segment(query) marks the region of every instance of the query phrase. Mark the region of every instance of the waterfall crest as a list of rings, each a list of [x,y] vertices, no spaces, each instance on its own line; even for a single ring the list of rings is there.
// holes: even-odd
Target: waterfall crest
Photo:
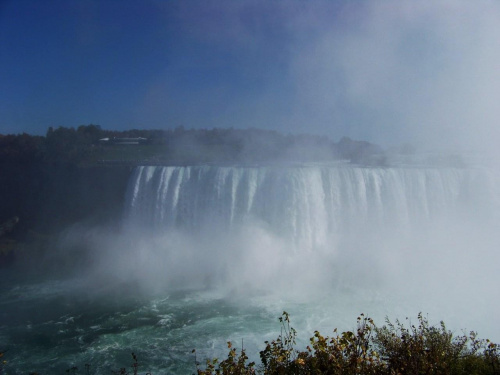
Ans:
[[[499,198],[496,191],[495,174],[486,169],[444,168],[374,168],[339,166],[235,167],[201,166],[174,167],[169,166],[142,166],[136,168],[129,184],[126,209],[127,223],[159,230],[181,228],[193,231],[209,225],[217,225],[226,231],[250,221],[259,222],[274,233],[291,239],[298,247],[312,249],[324,246],[330,239],[369,228],[373,230],[386,229],[406,231],[416,225],[445,216],[467,215],[472,212],[480,212],[482,216],[492,217],[497,214]]]

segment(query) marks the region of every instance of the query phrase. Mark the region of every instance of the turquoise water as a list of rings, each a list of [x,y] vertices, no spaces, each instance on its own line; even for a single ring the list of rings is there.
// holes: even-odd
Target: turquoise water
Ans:
[[[283,309],[291,310],[292,317],[303,330],[313,316],[310,303],[294,303],[263,296],[241,299],[237,296],[227,297],[213,291],[173,291],[146,297],[134,295],[133,285],[116,285],[105,290],[87,290],[90,284],[87,279],[68,280],[49,280],[32,283],[13,283],[4,285],[0,305],[2,313],[1,342],[7,362],[5,369],[6,374],[24,374],[32,372],[58,374],[76,365],[84,374],[85,364],[89,364],[91,374],[108,374],[112,371],[132,364],[131,351],[138,356],[141,371],[157,374],[187,374],[195,372],[195,360],[203,364],[206,358],[223,357],[227,354],[226,341],[233,341],[238,348],[243,344],[253,360],[258,360],[258,351],[263,349],[264,341],[276,338],[280,331],[278,319]],[[196,348],[196,355],[191,352]]]
[[[2,318],[0,333],[1,350],[7,350],[4,357],[8,361],[5,369],[7,374],[24,374],[36,371],[40,373],[61,374],[67,369],[77,365],[83,374],[85,364],[90,364],[91,374],[107,374],[122,367],[128,367],[132,362],[131,351],[137,355],[142,371],[150,371],[154,373],[191,373],[195,371],[195,356],[191,351],[196,348],[198,360],[225,354],[225,342],[229,340],[244,341],[245,348],[256,349],[256,340],[277,332],[276,314],[268,309],[238,304],[209,292],[179,291],[152,296],[136,296],[129,285],[117,285],[105,291],[87,290],[89,282],[81,280],[52,280],[29,283],[4,285],[0,303]]]
[[[357,315],[364,313],[374,318],[377,324],[382,325],[386,316],[392,319],[409,317],[415,320],[418,311],[427,313],[432,324],[444,319],[453,331],[460,334],[462,329],[480,329],[480,337],[492,337],[495,311],[490,311],[488,317],[477,311],[481,298],[469,297],[470,306],[458,311],[453,301],[430,295],[424,301],[423,294],[384,291],[368,286],[338,287],[312,297],[296,298],[279,293],[255,295],[236,295],[214,290],[187,290],[165,291],[151,295],[139,294],[135,285],[119,284],[96,287],[94,282],[87,279],[51,280],[3,283],[0,304],[2,323],[0,327],[1,350],[6,351],[4,357],[8,362],[4,369],[6,374],[28,374],[36,371],[41,374],[65,374],[67,369],[77,365],[80,373],[85,374],[85,365],[90,364],[90,374],[107,374],[132,364],[132,351],[137,355],[140,366],[139,374],[191,374],[196,372],[196,361],[203,364],[207,358],[227,356],[226,341],[232,341],[237,348],[244,346],[251,359],[259,363],[258,352],[264,348],[264,341],[276,338],[280,332],[279,317],[284,309],[291,314],[292,325],[299,333],[298,348],[303,348],[316,329],[329,336],[335,327],[341,330],[354,329]]]

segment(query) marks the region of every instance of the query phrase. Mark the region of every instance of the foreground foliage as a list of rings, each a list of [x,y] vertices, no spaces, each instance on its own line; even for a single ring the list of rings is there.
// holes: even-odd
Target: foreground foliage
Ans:
[[[418,314],[418,322],[414,324],[407,318],[407,325],[397,320],[393,323],[387,319],[385,325],[377,328],[372,319],[361,314],[357,319],[357,326],[356,330],[339,333],[334,329],[332,337],[323,336],[317,330],[310,339],[310,344],[302,351],[295,348],[297,332],[290,324],[290,317],[285,311],[279,319],[281,326],[281,332],[277,339],[265,343],[265,347],[260,353],[261,365],[250,362],[243,346],[239,351],[228,341],[228,356],[224,360],[214,359],[207,359],[203,369],[196,360],[196,353],[194,349],[197,375],[244,375],[261,374],[270,375],[293,374],[366,375],[500,375],[500,349],[498,344],[478,338],[475,332],[456,336],[448,330],[443,322],[436,326],[431,325],[422,314]],[[132,352],[133,363],[127,368],[121,368],[110,373],[124,375],[137,375],[142,374],[137,356]],[[3,374],[6,363],[3,350],[0,354],[0,374]],[[94,373],[89,364],[85,364],[84,374],[89,375]],[[80,374],[76,366],[66,370],[67,374]],[[145,375],[153,375],[149,371]]]
[[[265,342],[266,346],[260,354],[262,365],[256,366],[254,362],[247,363],[248,358],[243,348],[239,353],[228,343],[230,351],[227,358],[221,362],[217,359],[207,360],[205,369],[197,368],[198,375],[225,374],[329,374],[333,375],[376,374],[384,375],[429,374],[463,375],[482,374],[500,374],[500,353],[498,345],[487,340],[478,339],[475,332],[471,332],[467,335],[455,336],[445,326],[442,321],[439,326],[431,326],[427,319],[419,313],[417,325],[409,323],[409,327],[399,321],[392,323],[387,318],[385,326],[377,327],[371,318],[366,317],[362,314],[357,319],[357,330],[339,333],[335,329],[333,337],[323,336],[317,331],[310,340],[310,345],[303,351],[294,348],[296,336],[296,331],[291,327],[288,313],[284,312],[280,320],[283,330],[276,340]]]

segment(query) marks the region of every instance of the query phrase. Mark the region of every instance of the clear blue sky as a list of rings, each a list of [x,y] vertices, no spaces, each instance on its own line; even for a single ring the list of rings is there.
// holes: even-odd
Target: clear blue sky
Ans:
[[[141,1],[119,0],[1,0],[0,5],[0,133],[21,133],[44,134],[49,126],[74,126],[93,123],[108,129],[150,128],[159,129],[182,125],[187,128],[233,127],[238,128],[257,127],[285,132],[325,134],[335,140],[345,135],[388,145],[403,142],[432,145],[447,138],[451,146],[476,146],[496,140],[500,78],[500,4],[496,1],[343,0],[320,1],[226,0]]]

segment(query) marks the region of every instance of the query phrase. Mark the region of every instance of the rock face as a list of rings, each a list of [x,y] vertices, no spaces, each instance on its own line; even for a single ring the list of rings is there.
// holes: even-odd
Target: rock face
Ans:
[[[131,168],[127,166],[97,166],[89,167],[67,166],[53,166],[45,164],[28,164],[0,163],[0,267],[12,264],[14,260],[28,260],[35,254],[54,249],[50,245],[64,229],[76,223],[88,223],[92,225],[100,225],[119,221],[122,217],[126,190]]]
[[[14,228],[19,221],[19,217],[15,216],[4,222],[0,226],[0,267],[9,264],[13,260],[17,242],[6,235],[12,232]]]
[[[10,219],[0,224],[0,237],[2,237],[6,235],[11,232],[19,221],[19,217],[15,216]]]
[[[10,164],[0,166],[0,176],[2,180],[0,187],[0,223],[5,223],[0,226],[0,237],[4,231],[15,229],[11,234],[16,237],[32,230],[45,232],[50,231],[56,231],[62,227],[81,221],[87,220],[104,221],[121,217],[128,179],[131,172],[130,167],[113,166],[91,167],[32,165],[26,166]]]

